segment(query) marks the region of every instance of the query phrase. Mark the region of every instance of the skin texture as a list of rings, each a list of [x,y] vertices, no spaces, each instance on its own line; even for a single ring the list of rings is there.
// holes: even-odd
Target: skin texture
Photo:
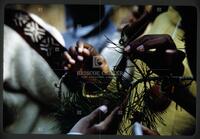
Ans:
[[[126,54],[132,57],[130,58],[137,58],[143,60],[153,71],[159,75],[167,75],[171,74],[176,75],[182,75],[183,73],[184,68],[182,62],[185,57],[185,55],[183,51],[177,50],[176,46],[172,39],[170,35],[164,34],[160,34],[162,35],[145,35],[129,43],[129,44],[124,50]]]
[[[120,107],[116,107],[109,115],[107,109],[107,108],[105,105],[98,108],[89,114],[88,116],[84,117],[78,121],[76,125],[71,129],[70,133],[76,132],[84,134],[116,134],[117,132],[118,127],[122,117],[123,116],[118,114]],[[104,107],[103,109],[101,108]]]
[[[103,84],[101,80],[97,78],[94,77],[96,77],[95,73],[93,76],[93,74],[85,77],[86,76],[77,75],[77,72],[84,71],[98,71],[101,75],[99,76],[103,76],[105,77],[103,82],[104,82],[105,86],[110,82],[110,78],[106,78],[106,76],[109,76],[110,74],[110,70],[108,65],[105,59],[98,53],[97,52],[94,47],[89,44],[86,43],[81,41],[78,41],[76,45],[77,46],[72,47],[67,51],[69,52],[65,52],[65,57],[66,63],[64,68],[70,72],[72,74],[78,76],[86,82],[89,83],[94,83]],[[94,67],[93,65],[94,61],[94,57],[96,61],[97,60],[98,67]]]

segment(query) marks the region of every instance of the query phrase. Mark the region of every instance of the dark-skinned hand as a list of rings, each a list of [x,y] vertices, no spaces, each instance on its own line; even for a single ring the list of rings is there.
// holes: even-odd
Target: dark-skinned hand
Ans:
[[[78,41],[76,45],[76,46],[70,48],[64,55],[66,60],[65,69],[69,70],[70,74],[75,75],[78,77],[79,77],[88,83],[94,83],[99,84],[103,86],[104,84],[105,86],[109,83],[110,79],[109,77],[107,78],[110,74],[109,66],[108,65],[106,60],[97,52],[93,46],[82,41]],[[84,72],[90,73],[86,75]],[[99,78],[100,76],[104,78]],[[103,83],[102,80],[102,79],[104,79]]]
[[[177,75],[182,75],[183,73],[184,67],[182,62],[185,57],[185,53],[177,49],[175,44],[170,35],[164,34],[158,35],[145,35],[129,43],[129,45],[124,49],[125,53],[133,59],[136,58],[141,60],[145,62],[152,70],[153,71],[159,75],[170,75],[168,74]]]
[[[77,122],[75,126],[71,129],[69,133],[73,133],[90,134],[116,134],[117,132],[118,127],[122,117],[123,116],[119,114],[120,108],[121,107],[116,107],[108,116],[108,110],[107,106],[103,105],[98,108],[85,117],[84,117]]]

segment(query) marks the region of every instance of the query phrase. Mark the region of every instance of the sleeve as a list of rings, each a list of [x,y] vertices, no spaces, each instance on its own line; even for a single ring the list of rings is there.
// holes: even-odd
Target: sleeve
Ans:
[[[36,101],[37,101],[46,105],[54,105],[59,102],[57,91],[58,91],[55,86],[55,84],[59,82],[58,78],[50,67],[44,59],[33,49],[26,42],[19,34],[9,27],[5,25],[4,28],[4,66],[3,79],[4,89],[7,90],[12,90],[12,92],[22,92]],[[67,90],[65,86],[62,86],[64,93]]]

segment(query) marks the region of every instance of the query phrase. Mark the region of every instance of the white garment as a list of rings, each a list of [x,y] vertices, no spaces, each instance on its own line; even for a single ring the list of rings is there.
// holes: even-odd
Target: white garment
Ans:
[[[54,118],[49,115],[49,109],[47,108],[52,108],[59,101],[56,88],[55,87],[55,83],[58,83],[59,79],[58,78],[43,58],[33,49],[29,46],[26,42],[19,34],[9,27],[5,25],[4,28],[4,41],[3,80],[4,85],[3,94],[3,99],[4,103],[14,116],[14,120],[11,125],[5,128],[4,131],[10,133],[39,133],[43,134],[50,133],[60,133],[59,128],[58,122]],[[63,90],[67,90],[65,86],[62,86]],[[44,108],[43,105],[48,106]]]

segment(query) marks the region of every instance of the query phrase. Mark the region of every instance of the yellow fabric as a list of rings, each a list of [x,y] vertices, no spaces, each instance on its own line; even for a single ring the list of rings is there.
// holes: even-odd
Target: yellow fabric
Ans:
[[[157,131],[162,135],[185,135],[190,134],[191,131],[194,130],[196,121],[194,120],[196,119],[178,105],[178,108],[176,104],[173,100],[171,103],[162,115],[162,117],[164,120],[165,125],[162,124],[158,122],[157,127]],[[181,40],[184,36],[184,31],[179,28],[178,29],[178,25],[181,20],[181,18],[179,14],[171,7],[170,7],[168,11],[162,14],[160,14],[152,24],[149,24],[143,35],[152,34],[170,34],[175,43],[177,47],[180,50],[184,51],[185,46],[185,42]],[[192,76],[191,71],[188,65],[187,58],[185,58],[183,62],[184,66],[184,75],[182,76]],[[196,96],[196,82],[193,81],[191,85],[188,87],[193,96]],[[131,135],[131,129],[132,131],[131,126],[128,131],[123,133],[125,135]],[[130,126],[130,121],[122,121],[126,123],[126,127]],[[140,88],[140,90],[143,86],[141,83]],[[125,127],[120,127],[123,128]]]
[[[193,117],[187,112],[183,109],[179,108],[180,109],[176,110],[176,103],[172,102],[168,108],[166,110],[166,114],[165,112],[162,116],[166,125],[158,124],[157,128],[158,132],[162,135],[178,135],[187,134],[187,132],[191,129],[195,127],[195,118]],[[150,25],[147,29],[144,34],[167,34],[171,35],[178,49],[179,48],[185,48],[185,43],[180,39],[182,39],[184,35],[184,31],[179,28],[176,29],[177,24],[181,18],[179,14],[171,7],[170,7],[168,11],[168,12],[162,14],[157,17],[154,23]],[[183,62],[184,66],[184,76],[192,76],[190,69],[188,65],[187,58],[185,58]],[[196,82],[193,82],[189,87],[190,93],[191,91],[194,96],[196,96]],[[182,50],[184,49],[179,49]]]
[[[196,124],[195,118],[179,106],[177,109],[176,103],[172,101],[171,103],[162,115],[165,125],[162,124],[158,122],[157,127],[157,131],[162,135],[185,135],[189,134],[190,131],[195,128],[195,122]],[[181,20],[181,18],[177,11],[175,11],[171,6],[168,11],[164,13],[159,15],[152,24],[149,24],[142,36],[148,34],[170,34],[175,43],[177,47],[180,50],[184,51],[185,46],[185,42],[181,40],[184,36],[184,31],[179,28],[178,29],[178,25]],[[182,76],[192,76],[191,71],[188,65],[187,58],[185,58],[183,62],[184,66],[184,75]],[[123,131],[123,135],[130,135],[132,132],[132,128],[129,126],[131,125],[130,121],[124,120],[123,123],[126,123],[124,127],[120,127],[123,129],[127,127],[129,127],[130,128],[126,131],[128,132]],[[192,84],[188,87],[193,96],[196,96],[196,82],[192,82]],[[108,86],[108,89],[113,90],[115,90],[115,79],[113,79],[110,86]],[[140,91],[143,87],[141,83],[138,87]],[[141,65],[141,63],[137,63],[137,65]],[[125,116],[124,119],[128,119]],[[142,61],[137,61],[140,62]],[[144,67],[144,62],[143,65]],[[155,76],[157,75],[152,75]],[[129,100],[132,101],[134,100]]]

